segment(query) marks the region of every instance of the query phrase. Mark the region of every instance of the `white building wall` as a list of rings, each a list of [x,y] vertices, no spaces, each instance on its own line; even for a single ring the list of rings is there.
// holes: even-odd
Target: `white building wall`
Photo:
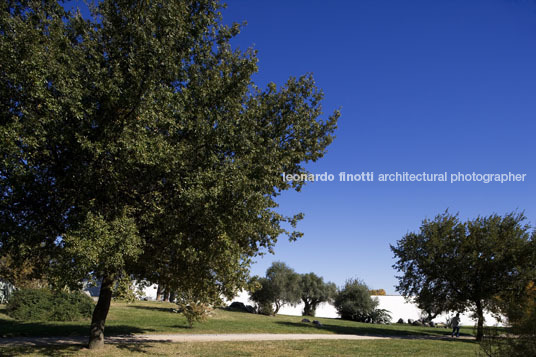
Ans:
[[[408,319],[417,320],[421,318],[421,311],[414,303],[406,301],[403,296],[390,295],[388,296],[372,296],[380,301],[378,308],[389,310],[392,317],[392,323],[397,322],[401,317],[406,323]],[[321,303],[317,309],[316,313],[316,317],[336,318],[339,317],[334,306],[327,303]],[[293,306],[285,305],[280,310],[278,314],[296,316],[301,316],[303,309],[303,303]],[[241,291],[235,298],[228,302],[235,301],[241,302],[247,305],[255,305],[249,298],[248,291]],[[472,319],[469,312],[460,314],[462,325],[471,326],[476,325],[476,320]],[[485,325],[491,325],[498,324],[497,320],[490,314],[486,312],[485,317]],[[437,323],[446,322],[447,317],[453,317],[456,313],[442,314],[433,320]]]
[[[145,287],[143,290],[144,297],[148,299],[149,300],[156,300],[157,290],[158,286],[157,284],[153,284],[153,285]]]

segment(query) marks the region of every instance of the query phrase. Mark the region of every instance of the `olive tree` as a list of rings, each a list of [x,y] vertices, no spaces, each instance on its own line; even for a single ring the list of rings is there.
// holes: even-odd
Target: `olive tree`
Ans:
[[[323,278],[313,273],[301,274],[300,285],[300,291],[301,299],[304,303],[303,316],[315,316],[316,310],[319,304],[326,302],[332,302],[337,292],[336,285],[330,282],[324,282]]]
[[[296,305],[300,300],[300,275],[296,273],[293,269],[289,267],[283,262],[275,262],[266,270],[266,277],[256,279],[259,286],[251,292],[251,300],[256,303],[260,312],[268,314],[277,314],[282,306],[287,304]]]

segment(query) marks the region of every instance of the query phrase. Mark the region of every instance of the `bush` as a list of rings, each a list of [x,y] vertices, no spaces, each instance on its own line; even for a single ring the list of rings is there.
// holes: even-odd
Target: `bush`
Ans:
[[[176,303],[178,307],[178,312],[183,314],[187,320],[189,327],[191,328],[195,322],[202,322],[206,320],[211,313],[213,309],[210,303],[210,300],[203,296],[200,297],[196,292],[188,290],[178,291],[176,298]]]
[[[389,310],[383,309],[378,309],[376,308],[369,314],[368,319],[370,323],[383,324],[388,324],[392,321],[392,317]]]
[[[351,279],[346,282],[344,287],[338,291],[337,295],[334,302],[334,305],[342,319],[364,322],[368,320],[371,314],[376,308],[378,304],[377,300],[371,298],[368,287],[363,283],[356,279]]]
[[[272,303],[268,302],[265,302],[257,304],[257,313],[260,314],[270,316],[274,315],[274,309]]]
[[[70,292],[60,291],[54,292],[48,289],[22,289],[14,292],[7,306],[7,314],[14,319],[26,321],[75,321],[91,317],[94,307],[93,300],[85,294],[80,292]]]
[[[187,320],[189,327],[192,329],[194,322],[202,322],[206,320],[213,309],[208,304],[197,302],[192,302],[186,303],[182,302],[178,302],[178,311],[184,315]]]

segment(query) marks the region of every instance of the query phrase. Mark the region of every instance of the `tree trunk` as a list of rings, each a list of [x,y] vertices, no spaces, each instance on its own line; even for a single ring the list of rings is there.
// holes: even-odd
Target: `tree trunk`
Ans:
[[[304,305],[303,316],[312,316],[311,313],[311,305],[310,305],[308,300],[302,300],[304,301]]]
[[[279,311],[281,306],[279,302],[276,301],[275,304],[275,308],[273,313],[274,317]]]
[[[169,300],[169,296],[170,294],[167,287],[164,288],[163,296],[163,300],[164,302],[168,302]]]
[[[427,314],[426,319],[426,321],[430,322],[437,317],[439,313],[434,313],[430,310],[425,310],[426,314]]]
[[[481,341],[483,337],[483,327],[484,319],[483,310],[482,306],[481,301],[477,301],[476,304],[477,312],[476,310],[478,320],[477,325],[477,330],[476,341]]]
[[[315,317],[316,313],[316,309],[319,303],[320,302],[316,299],[312,299],[310,305],[310,316]]]
[[[170,291],[169,298],[169,302],[174,302],[175,298],[175,293],[174,291]]]
[[[98,302],[93,312],[90,330],[89,349],[98,349],[104,347],[104,330],[106,318],[109,311],[112,295],[113,279],[109,276],[104,276],[102,280]]]
[[[304,302],[304,309],[303,314],[304,316],[308,316],[315,317],[316,307],[317,303],[313,300],[314,301],[303,300]]]
[[[310,315],[308,316],[315,317],[316,315],[316,307],[314,304],[311,308]]]
[[[157,288],[156,301],[160,301],[162,293],[162,291],[161,284],[158,284]]]

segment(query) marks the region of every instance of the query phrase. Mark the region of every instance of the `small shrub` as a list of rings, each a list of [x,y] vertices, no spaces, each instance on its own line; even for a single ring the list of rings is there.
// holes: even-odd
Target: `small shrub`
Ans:
[[[189,327],[191,328],[195,322],[201,322],[205,321],[213,309],[207,304],[196,302],[178,302],[178,311],[184,315],[188,322]]]
[[[182,291],[177,291],[176,298],[176,303],[178,307],[178,312],[183,314],[187,320],[189,327],[191,328],[195,322],[202,322],[206,320],[211,313],[213,309],[209,302],[210,300],[205,296],[199,296],[196,292],[188,290],[184,290]]]
[[[91,317],[94,306],[93,300],[85,294],[80,292],[70,292],[60,291],[54,292],[48,289],[22,289],[15,291],[7,306],[7,314],[14,319],[26,321],[75,321]]]
[[[257,313],[260,314],[270,316],[274,315],[274,311],[273,304],[270,302],[263,302],[258,304],[257,305]]]
[[[368,317],[369,317],[371,323],[382,324],[388,324],[392,321],[392,316],[390,315],[390,311],[385,309],[375,309],[370,313]]]

